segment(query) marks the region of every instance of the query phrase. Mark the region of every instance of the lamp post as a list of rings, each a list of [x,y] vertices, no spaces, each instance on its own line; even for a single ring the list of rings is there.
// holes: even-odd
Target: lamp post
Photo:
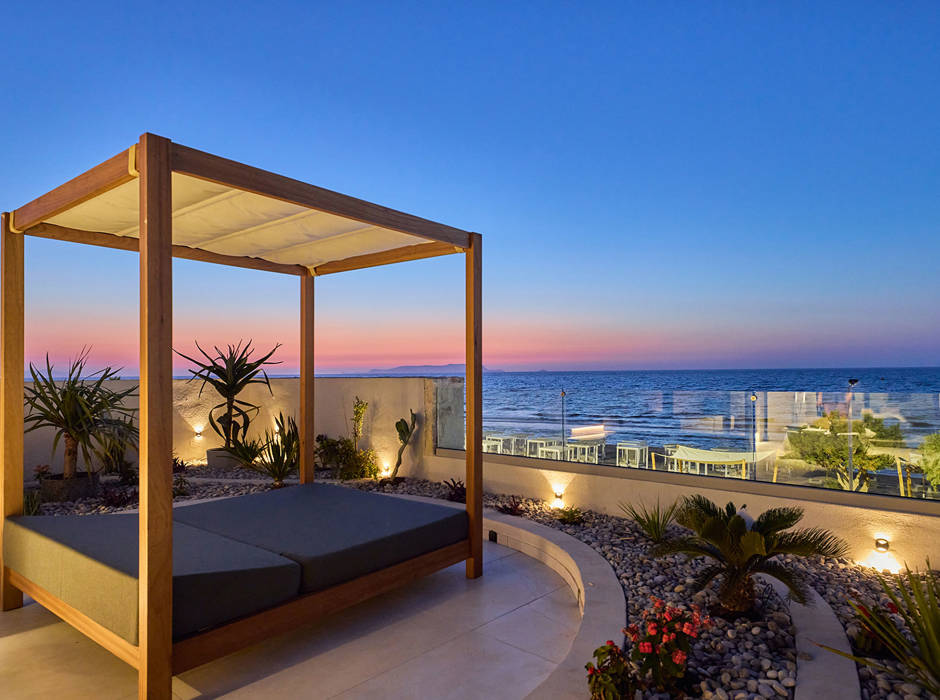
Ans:
[[[854,388],[859,380],[851,377],[848,381],[847,410],[847,427],[848,465],[848,486],[850,491],[854,491],[853,443],[852,422],[852,401]]]
[[[756,407],[756,403],[758,398],[755,392],[751,392],[750,398],[752,407],[751,416],[752,414],[751,435],[752,458],[753,466],[753,478],[756,479],[757,464],[756,457],[757,428]]]
[[[566,451],[566,427],[565,422],[566,418],[565,413],[565,401],[566,393],[563,388],[560,395],[561,397],[561,407],[562,429],[563,451]]]

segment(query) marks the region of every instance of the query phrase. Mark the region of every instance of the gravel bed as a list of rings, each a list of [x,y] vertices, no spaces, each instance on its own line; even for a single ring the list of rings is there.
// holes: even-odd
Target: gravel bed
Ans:
[[[885,594],[874,569],[846,563],[839,560],[826,559],[810,563],[794,560],[791,564],[804,570],[811,584],[829,604],[842,623],[850,640],[858,633],[854,611],[849,604],[850,600],[858,601],[870,609],[883,608],[890,599]],[[863,699],[912,700],[931,697],[917,685],[905,682],[896,675],[857,665]],[[890,668],[900,668],[900,664],[893,660],[878,659],[880,664]],[[894,616],[895,622],[903,627],[903,620],[898,616]],[[885,573],[883,577],[890,584],[891,577]]]
[[[763,603],[759,620],[752,621],[742,617],[732,621],[713,617],[713,626],[701,633],[690,655],[689,667],[701,680],[696,690],[697,695],[704,698],[751,700],[763,698],[792,698],[796,681],[797,660],[792,622],[785,602],[768,586],[760,592]],[[618,576],[624,591],[630,620],[638,620],[642,611],[650,607],[650,596],[655,595],[674,605],[697,603],[706,609],[713,601],[709,592],[694,593],[691,589],[692,577],[705,563],[688,562],[683,554],[657,559],[649,555],[649,542],[631,520],[584,510],[584,522],[579,525],[565,525],[557,521],[549,506],[544,501],[525,499],[522,503],[524,517],[565,532],[588,544],[606,558]],[[396,485],[377,482],[351,482],[347,484],[364,490],[445,498],[450,490],[443,484],[408,478]],[[484,496],[484,506],[494,507],[508,503],[508,497],[488,495]],[[669,698],[664,694],[646,693],[645,698]]]
[[[138,501],[136,497],[137,487],[126,487],[108,484],[104,488],[126,494],[130,499],[125,505],[109,505],[103,495],[74,501],[42,503],[40,507],[40,515],[80,515],[118,513],[137,509]],[[266,491],[272,488],[267,484],[246,484],[218,482],[212,483],[190,484],[187,495],[174,497],[174,504],[192,500],[238,496]]]

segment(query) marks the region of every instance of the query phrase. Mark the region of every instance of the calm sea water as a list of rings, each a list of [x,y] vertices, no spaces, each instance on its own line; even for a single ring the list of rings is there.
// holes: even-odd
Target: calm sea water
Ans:
[[[601,424],[611,433],[607,441],[642,439],[653,445],[679,443],[704,447],[744,448],[750,438],[746,427],[757,409],[764,439],[781,438],[787,426],[805,425],[832,409],[846,413],[848,378],[858,379],[851,404],[855,416],[867,410],[891,423],[899,423],[910,445],[918,444],[926,435],[940,430],[940,368],[870,368],[862,369],[809,369],[486,373],[483,380],[484,430],[509,434],[562,435],[562,389],[564,393],[564,428]],[[749,401],[752,391],[759,397],[757,402]]]

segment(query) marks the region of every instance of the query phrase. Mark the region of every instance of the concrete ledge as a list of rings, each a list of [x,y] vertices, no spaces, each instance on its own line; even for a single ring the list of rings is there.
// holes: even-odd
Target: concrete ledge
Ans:
[[[795,700],[814,700],[818,698],[843,699],[860,699],[860,684],[855,662],[821,648],[817,644],[823,644],[847,653],[851,653],[850,645],[841,623],[829,605],[815,590],[811,590],[810,606],[790,601],[788,607],[796,631],[797,669],[797,684],[795,688]],[[761,576],[785,600],[788,592],[782,583],[769,577]]]

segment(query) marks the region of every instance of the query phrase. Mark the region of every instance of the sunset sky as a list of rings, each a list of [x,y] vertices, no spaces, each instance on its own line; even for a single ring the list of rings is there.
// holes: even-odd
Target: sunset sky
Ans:
[[[448,3],[125,3],[97,12],[85,5],[5,3],[0,122],[0,208],[12,209],[132,144],[143,131],[484,235],[484,364],[499,369],[716,368],[939,365],[940,355],[940,14],[936,3]],[[326,372],[463,361],[463,260],[452,257],[325,277],[317,282],[317,369]],[[27,355],[34,362],[48,351],[58,363],[90,344],[94,363],[122,365],[133,375],[137,364],[137,255],[30,238],[26,250]],[[281,341],[279,373],[297,371],[299,298],[297,279],[176,260],[174,345],[181,350],[251,337],[261,350]],[[31,24],[43,32],[12,31]]]

